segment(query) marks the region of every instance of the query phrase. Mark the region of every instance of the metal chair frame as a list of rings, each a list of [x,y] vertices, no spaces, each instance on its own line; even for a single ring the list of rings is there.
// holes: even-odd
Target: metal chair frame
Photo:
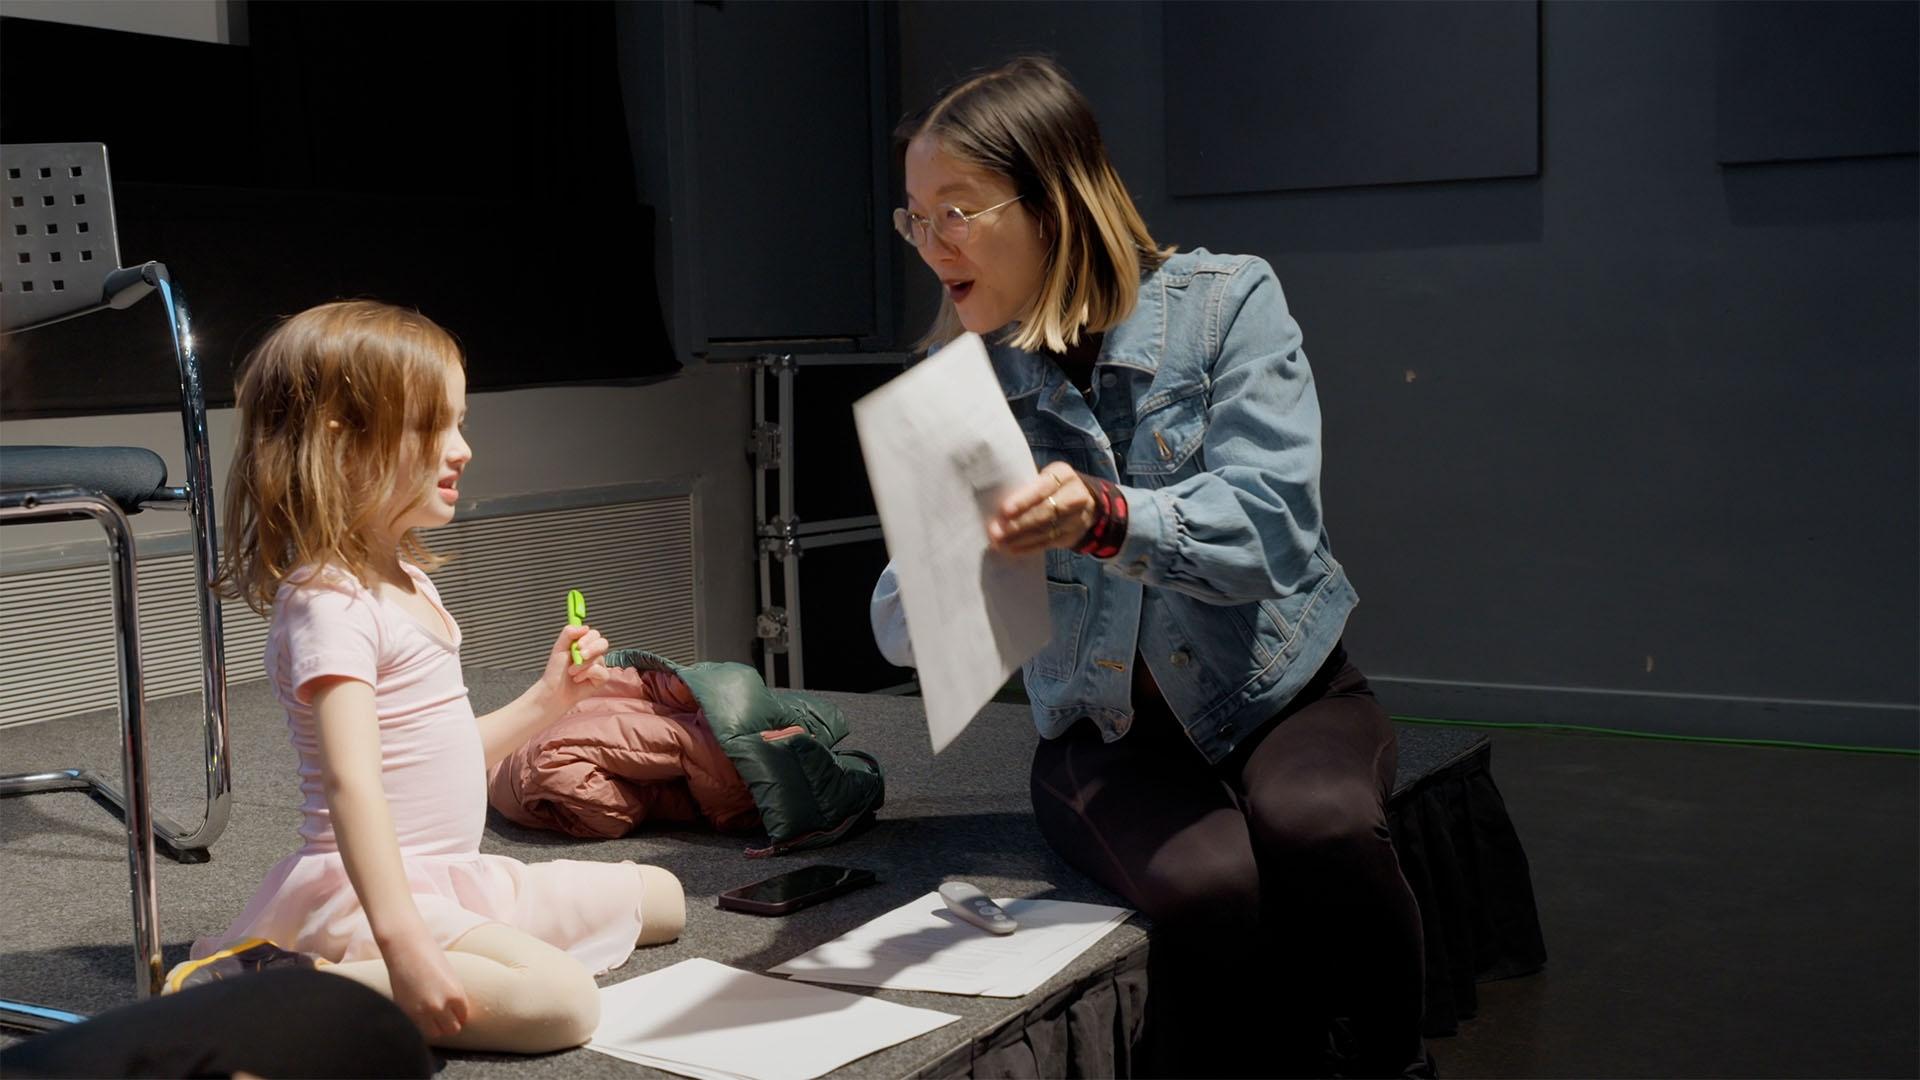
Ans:
[[[95,242],[110,245],[114,257],[88,275],[83,267],[64,269],[59,291],[71,280],[75,297],[64,309],[53,310],[43,289],[18,325],[9,317],[3,332],[11,333],[110,307],[124,309],[154,291],[162,298],[179,373],[187,474],[185,484],[163,487],[127,508],[100,492],[69,486],[0,491],[0,525],[79,519],[96,520],[106,533],[112,582],[123,777],[119,789],[92,768],[70,768],[0,777],[0,796],[83,789],[109,805],[126,823],[135,952],[135,993],[142,998],[158,992],[162,977],[154,870],[156,840],[178,862],[200,861],[228,823],[231,796],[224,648],[220,601],[210,585],[217,572],[216,530],[204,393],[193,345],[188,307],[162,264],[152,261],[133,268],[119,268],[104,147],[97,143],[7,146],[6,225],[0,232],[6,251],[0,262],[12,267],[15,236],[32,236],[39,221],[16,193],[29,191],[36,205],[46,192],[62,190],[43,161],[99,163],[83,190],[103,201],[107,235]],[[188,510],[191,522],[200,622],[206,803],[200,825],[189,828],[152,808],[147,766],[147,722],[136,598],[137,553],[126,513],[148,506]],[[80,1019],[78,1015],[16,1001],[0,1001],[0,1024],[42,1030]],[[8,302],[26,298],[9,288]],[[84,177],[82,167],[71,167],[72,178]]]

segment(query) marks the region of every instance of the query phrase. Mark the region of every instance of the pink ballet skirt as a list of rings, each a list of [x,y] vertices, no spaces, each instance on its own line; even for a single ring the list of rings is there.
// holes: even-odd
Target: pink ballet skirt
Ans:
[[[623,964],[632,951],[641,927],[642,878],[635,864],[560,860],[531,864],[478,851],[487,811],[484,751],[458,661],[459,630],[424,573],[407,567],[445,623],[445,638],[345,574],[306,575],[279,590],[266,649],[266,667],[287,714],[304,796],[301,850],[279,861],[226,932],[195,941],[191,956],[198,958],[251,937],[338,962],[378,958],[380,954],[335,842],[323,789],[314,715],[302,692],[311,680],[327,675],[359,679],[373,685],[380,729],[382,779],[416,908],[442,948],[484,923],[504,923],[567,951],[596,975]]]

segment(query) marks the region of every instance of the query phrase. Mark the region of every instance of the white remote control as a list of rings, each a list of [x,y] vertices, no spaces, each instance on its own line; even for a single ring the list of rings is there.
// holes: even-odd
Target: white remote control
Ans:
[[[1018,924],[1001,908],[976,887],[964,882],[950,881],[941,885],[938,891],[948,908],[962,920],[995,934],[1005,935],[1015,931]]]

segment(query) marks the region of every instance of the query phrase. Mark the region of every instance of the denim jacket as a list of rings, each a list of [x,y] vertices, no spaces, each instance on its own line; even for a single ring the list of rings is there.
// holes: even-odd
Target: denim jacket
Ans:
[[[1321,414],[1301,335],[1269,264],[1257,257],[1217,255],[1200,249],[1175,255],[1142,282],[1135,312],[1104,335],[1090,393],[1084,396],[1052,361],[1002,345],[988,345],[995,371],[1038,465],[1057,460],[1121,485],[1129,507],[1128,531],[1119,553],[1107,561],[1053,548],[1045,553],[1053,637],[1022,669],[1039,734],[1057,738],[1082,716],[1091,718],[1108,742],[1124,736],[1132,722],[1132,665],[1142,657],[1176,717],[1205,758],[1215,763],[1288,703],[1331,653],[1358,598],[1331,549],[1321,515]],[[878,645],[890,662],[911,667],[911,649],[891,564],[875,588],[870,613]]]

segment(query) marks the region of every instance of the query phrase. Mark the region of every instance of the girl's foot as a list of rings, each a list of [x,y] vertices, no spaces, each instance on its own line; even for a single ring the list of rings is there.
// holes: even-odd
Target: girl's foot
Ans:
[[[317,968],[327,963],[314,955],[285,950],[265,939],[248,939],[197,960],[190,960],[177,965],[169,972],[162,989],[162,994],[171,994],[187,988],[272,968],[287,967]]]
[[[684,891],[680,880],[669,871],[656,866],[642,865],[637,868],[642,881],[641,916],[642,923],[636,944],[642,946],[662,944],[677,939],[685,926],[686,918]]]

